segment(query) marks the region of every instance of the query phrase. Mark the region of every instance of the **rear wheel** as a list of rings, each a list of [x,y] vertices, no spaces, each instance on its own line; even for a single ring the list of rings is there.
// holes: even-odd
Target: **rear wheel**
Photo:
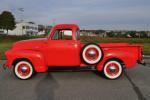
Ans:
[[[88,44],[84,46],[81,53],[81,57],[85,63],[90,64],[96,64],[102,59],[103,55],[101,48],[96,44],[91,44],[93,43],[89,44]]]
[[[27,61],[20,61],[16,63],[14,67],[14,70],[13,70],[16,77],[20,79],[24,80],[28,79],[32,77],[34,73],[35,72],[33,67],[31,63]]]
[[[121,62],[115,60],[111,60],[107,62],[104,66],[103,70],[103,74],[104,74],[106,78],[111,79],[116,79],[120,77],[122,75],[123,69]]]

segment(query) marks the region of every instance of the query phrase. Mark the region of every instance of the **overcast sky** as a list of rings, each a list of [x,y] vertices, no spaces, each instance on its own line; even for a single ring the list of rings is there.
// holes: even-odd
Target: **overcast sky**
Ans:
[[[52,25],[54,21],[56,24],[61,23],[75,23],[79,25],[83,30],[83,28],[94,29],[117,29],[142,30],[150,30],[150,0],[0,0],[0,13],[4,10],[8,10],[12,11],[15,16],[16,20],[20,20],[22,16],[25,21],[33,21],[37,23],[38,24],[43,24]],[[24,11],[22,15],[18,9],[20,8],[24,8]]]

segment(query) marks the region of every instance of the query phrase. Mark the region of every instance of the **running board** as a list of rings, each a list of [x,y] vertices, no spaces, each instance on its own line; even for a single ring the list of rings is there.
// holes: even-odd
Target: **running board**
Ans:
[[[50,67],[49,66],[48,71],[56,72],[69,71],[95,71],[96,70],[94,66],[89,66],[91,67]]]

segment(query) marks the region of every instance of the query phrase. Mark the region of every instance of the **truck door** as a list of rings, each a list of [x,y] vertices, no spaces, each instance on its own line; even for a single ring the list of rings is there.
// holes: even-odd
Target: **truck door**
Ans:
[[[71,30],[66,29],[62,29],[60,30],[56,30],[51,40],[48,42],[46,52],[48,53],[45,55],[47,63],[50,67],[51,66],[79,66],[80,64],[80,42],[76,40],[73,40],[73,31]]]

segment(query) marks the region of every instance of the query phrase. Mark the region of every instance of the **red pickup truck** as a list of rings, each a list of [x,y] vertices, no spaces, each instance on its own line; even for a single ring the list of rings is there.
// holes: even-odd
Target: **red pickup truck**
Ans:
[[[142,51],[141,47],[143,46],[137,44],[131,45],[127,43],[100,43],[96,44],[94,43],[84,44],[80,42],[80,31],[78,26],[74,24],[60,24],[55,26],[54,26],[51,31],[49,36],[46,38],[35,39],[25,40],[14,43],[10,50],[6,51],[5,55],[6,55],[7,60],[3,67],[13,68],[14,73],[17,78],[25,80],[30,78],[37,72],[45,72],[51,67],[63,67],[67,68],[72,67],[76,67],[85,68],[90,66],[95,68],[96,70],[100,72],[101,70],[107,79],[115,79],[121,76],[122,73],[124,68],[128,69],[133,67],[138,62],[142,64],[144,64],[143,58],[142,55]]]

